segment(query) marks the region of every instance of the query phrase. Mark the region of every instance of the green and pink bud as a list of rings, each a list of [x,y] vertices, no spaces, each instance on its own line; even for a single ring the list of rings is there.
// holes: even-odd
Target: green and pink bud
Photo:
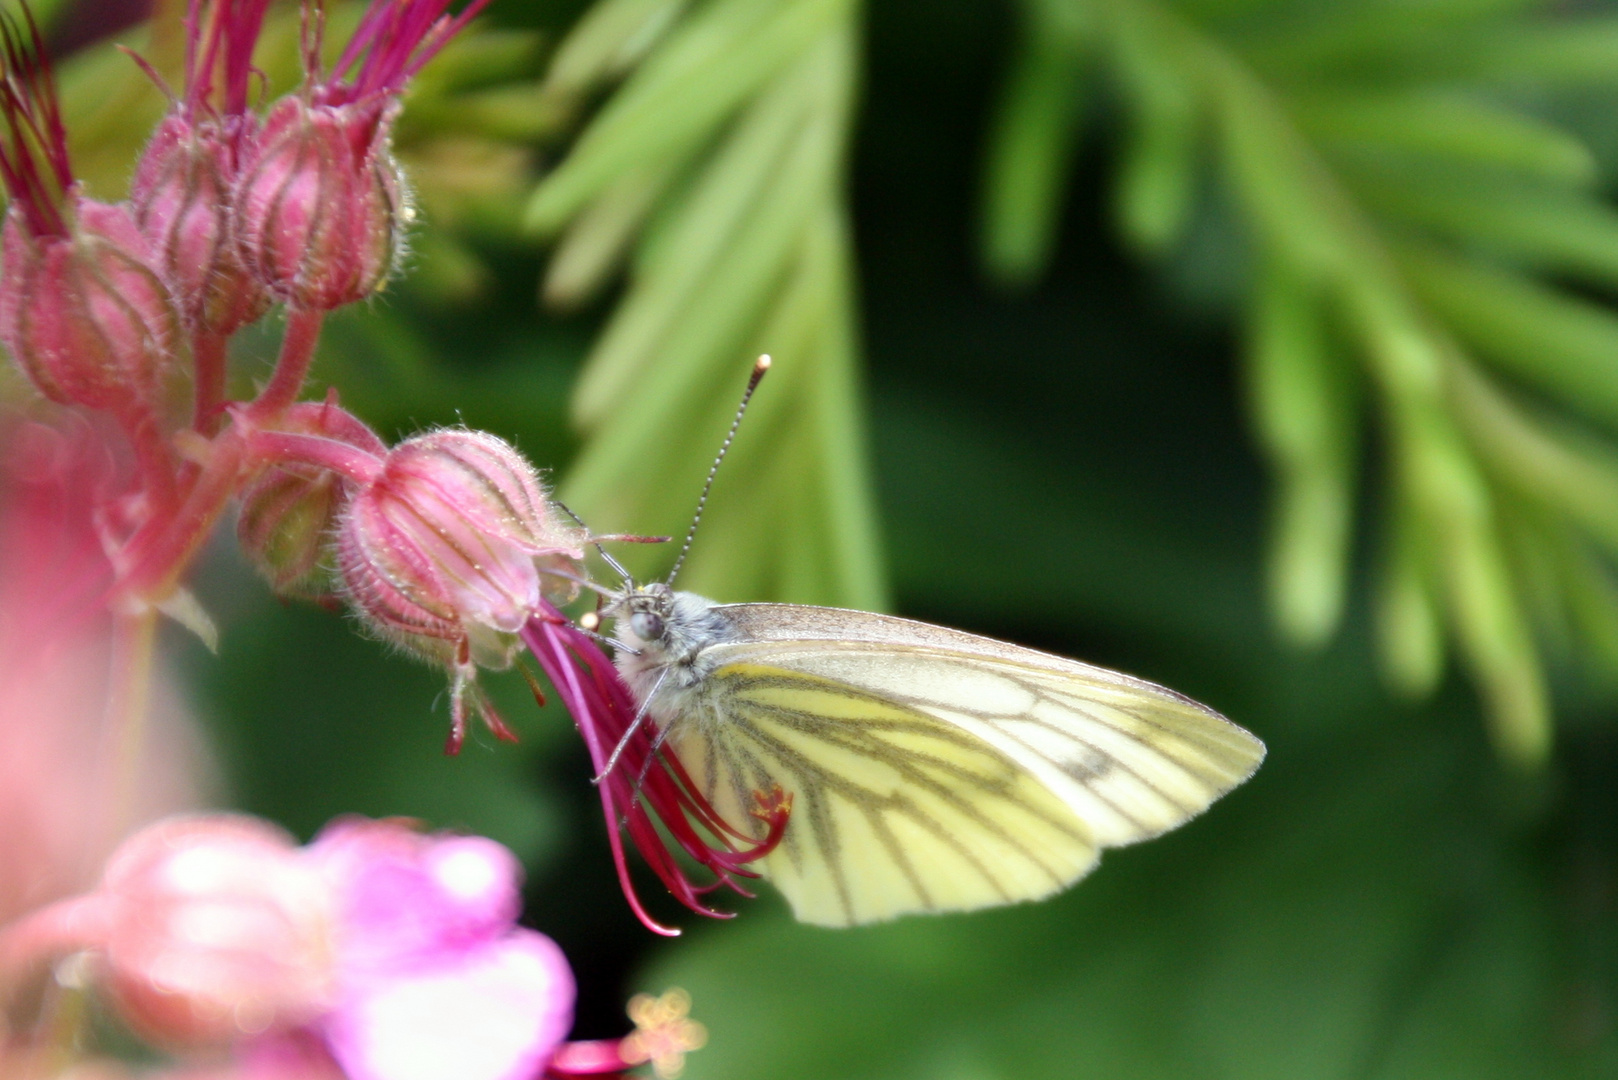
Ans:
[[[126,208],[92,201],[71,193],[63,214],[64,233],[36,234],[29,212],[16,202],[8,213],[0,248],[0,338],[31,383],[53,401],[111,413],[128,424],[142,424],[175,411],[173,384],[186,353],[180,317],[167,286],[150,263],[147,243]]]
[[[326,311],[365,299],[382,286],[397,263],[402,241],[404,190],[387,142],[396,102],[370,102],[336,108],[289,96],[275,105],[254,141],[233,198],[240,255],[247,268],[275,298],[297,308]]]
[[[356,482],[331,469],[294,460],[284,460],[266,466],[243,487],[237,533],[242,550],[279,595],[320,598],[337,591],[330,549],[334,525]],[[368,426],[331,400],[299,403],[287,409],[276,425],[281,432],[334,441],[379,461],[388,454],[385,444]]]
[[[26,34],[12,19],[0,17],[0,173],[11,201],[0,238],[0,339],[21,371],[42,394],[57,402],[110,413],[120,421],[141,455],[149,478],[160,484],[170,465],[164,435],[180,415],[179,386],[188,353],[177,306],[152,261],[150,248],[127,208],[86,199],[74,183],[54,83],[38,30],[29,20]]]
[[[131,189],[131,201],[136,222],[152,248],[155,264],[180,304],[189,326],[226,337],[261,317],[270,305],[270,295],[242,263],[234,232],[231,200],[236,170],[234,138],[212,122],[199,123],[177,113],[161,123],[140,159]]]

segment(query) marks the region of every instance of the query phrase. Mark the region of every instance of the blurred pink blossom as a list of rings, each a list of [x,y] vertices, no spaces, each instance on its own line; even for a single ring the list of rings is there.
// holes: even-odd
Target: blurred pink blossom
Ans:
[[[113,577],[100,534],[114,528],[127,482],[105,438],[85,420],[65,415],[55,427],[0,412],[0,924],[46,902],[87,888],[120,835],[106,798],[110,750],[105,737],[111,646],[111,619],[104,609],[104,593]],[[204,761],[195,732],[171,681],[160,667],[155,676],[145,742],[136,765],[139,781],[124,829],[198,803]]]
[[[574,986],[570,969],[557,946],[542,934],[513,925],[520,911],[520,865],[506,848],[482,837],[422,836],[398,822],[343,819],[328,827],[305,852],[328,878],[338,902],[339,1001],[319,1025],[333,1054],[352,1080],[433,1080],[450,1075],[469,1080],[525,1080],[539,1073],[571,1029]]]
[[[508,849],[480,837],[422,834],[402,820],[339,819],[304,849],[266,822],[234,815],[208,815],[162,821],[131,838],[114,854],[98,890],[45,908],[0,934],[0,953],[14,973],[53,956],[82,950],[95,958],[90,974],[124,1022],[153,1044],[183,1052],[229,1051],[229,1070],[195,1075],[271,1080],[338,1075],[352,1080],[528,1080],[543,1073],[572,1026],[573,976],[558,946],[539,933],[518,926],[521,868]]]
[[[104,980],[127,1024],[154,1044],[188,1047],[232,1044],[247,1034],[294,1028],[319,1018],[333,1002],[335,917],[327,882],[304,860],[286,833],[254,818],[212,815],[170,819],[149,827],[127,841],[110,860],[99,892],[104,924],[98,932]]]

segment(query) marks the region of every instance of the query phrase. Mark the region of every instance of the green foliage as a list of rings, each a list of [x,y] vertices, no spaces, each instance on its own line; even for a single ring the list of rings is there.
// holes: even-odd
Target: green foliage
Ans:
[[[361,638],[337,615],[275,606],[256,582],[218,563],[196,587],[224,630],[218,659],[186,647],[236,804],[309,832],[336,813],[410,814],[510,842],[531,867],[529,923],[559,937],[581,978],[580,1038],[622,1035],[624,992],[685,985],[713,1038],[688,1064],[690,1080],[792,1074],[805,1080],[1063,1078],[1597,1078],[1618,1072],[1618,805],[1610,687],[1557,682],[1560,728],[1544,775],[1498,768],[1465,694],[1442,688],[1446,652],[1459,650],[1488,694],[1501,746],[1522,761],[1546,750],[1544,688],[1578,658],[1589,676],[1618,672],[1617,318],[1602,298],[1618,283],[1618,230],[1599,193],[1618,141],[1599,127],[1618,67],[1618,22],[1507,0],[1034,0],[1020,6],[1018,58],[1002,81],[983,163],[976,131],[998,4],[873,4],[861,203],[873,377],[870,427],[894,588],[909,612],[1135,671],[1209,701],[1268,740],[1272,754],[1255,780],[1178,834],[1108,856],[1094,878],[1047,904],[835,933],[792,925],[766,887],[733,924],[700,924],[648,889],[690,936],[669,944],[641,932],[618,895],[584,756],[555,705],[535,714],[518,679],[494,680],[495,696],[525,741],[443,758],[442,678]],[[789,597],[874,605],[884,599],[865,462],[844,158],[860,78],[854,4],[829,0],[605,0],[589,9],[534,78],[537,33],[481,29],[429,69],[400,131],[424,209],[415,274],[375,304],[333,320],[316,376],[389,437],[457,420],[516,439],[600,530],[680,531],[756,351],[776,354],[682,583],[733,598]],[[1130,249],[1194,276],[1200,243],[1237,221],[1243,245],[1201,268],[1235,299],[1246,420],[1271,472],[1265,489],[1243,452],[1215,336],[1127,273],[1082,226],[1056,244],[1062,209],[1096,202],[1080,150],[1087,126],[1119,120],[1109,202]],[[94,82],[128,61],[104,51],[73,62],[75,150],[114,195],[141,125],[104,103],[143,84]],[[567,320],[533,311],[533,266],[513,232],[527,151],[589,114],[578,140],[526,207],[556,241],[543,288]],[[982,262],[1004,283],[1052,285],[1010,298],[985,298],[952,245],[969,227],[962,178],[982,164]],[[466,254],[479,295],[445,291],[440,240]],[[500,0],[492,18],[560,20],[546,0]],[[1267,576],[1270,613],[1305,656],[1270,641],[1259,596]],[[1268,569],[1256,560],[1267,490]]]
[[[562,495],[597,530],[680,535],[755,356],[768,351],[775,361],[709,507],[703,536],[680,579],[688,588],[731,599],[784,599],[880,609],[887,602],[864,446],[848,215],[844,202],[845,162],[855,86],[858,8],[849,0],[713,0],[690,8],[670,0],[605,0],[559,48],[547,86],[558,99],[576,99],[633,65],[633,72],[593,117],[566,158],[536,189],[526,215],[530,229],[559,239],[543,289],[549,303],[564,308],[590,300],[627,264],[628,286],[594,347],[573,397],[573,416],[585,442],[564,483]],[[642,574],[674,558],[665,548],[629,561]]]
[[[1071,1077],[1296,1080],[1602,1076],[1618,1062],[1618,1045],[1590,1039],[1570,1010],[1579,992],[1579,969],[1555,958],[1591,947],[1578,928],[1557,922],[1558,898],[1547,892],[1521,847],[1456,809],[1469,803],[1479,778],[1461,748],[1462,729],[1416,736],[1361,727],[1352,744],[1294,763],[1290,779],[1258,790],[1241,810],[1194,826],[1219,836],[1179,837],[1107,856],[1095,879],[1048,903],[946,920],[914,920],[836,934],[762,916],[674,951],[648,975],[648,984],[688,987],[713,1032],[710,1048],[691,1060],[690,1080],[740,1080],[776,1071],[786,1061],[801,1080],[1066,1080]],[[1367,814],[1411,823],[1381,836],[1360,827]],[[1313,815],[1286,814],[1301,798],[1318,807]]]
[[[1230,202],[1241,218],[1251,266],[1236,290],[1246,311],[1249,400],[1258,442],[1273,468],[1270,599],[1281,632],[1299,645],[1321,646],[1339,626],[1349,582],[1365,413],[1374,416],[1384,462],[1376,575],[1383,664],[1392,685],[1419,696],[1433,691],[1452,643],[1482,689],[1499,752],[1522,765],[1543,763],[1551,741],[1543,643],[1560,644],[1611,678],[1613,508],[1618,506],[1614,440],[1618,435],[1618,314],[1576,290],[1618,287],[1618,214],[1599,195],[1600,166],[1590,142],[1556,119],[1556,93],[1618,85],[1618,21],[1607,15],[1569,15],[1515,0],[1313,3],[1296,0],[1026,0],[1023,38],[998,120],[985,213],[984,262],[1005,282],[1033,280],[1049,259],[1055,205],[1080,95],[1071,70],[1083,64],[1123,105],[1114,210],[1120,232],[1142,255],[1167,256],[1184,237],[1199,202]]]
[[[1083,654],[1117,664],[1116,641],[1148,643],[1127,662],[1219,706],[1265,735],[1271,755],[1251,783],[1170,837],[1105,854],[1098,870],[1069,893],[1037,905],[834,932],[792,924],[784,909],[750,905],[732,925],[693,927],[690,939],[666,947],[637,985],[687,987],[711,1033],[709,1048],[689,1059],[688,1080],[739,1080],[789,1068],[800,1080],[1180,1080],[1515,1080],[1521,1076],[1593,1080],[1618,1068],[1618,1041],[1607,1019],[1618,977],[1612,902],[1612,742],[1604,713],[1568,729],[1552,779],[1499,767],[1464,693],[1440,693],[1417,715],[1379,687],[1362,608],[1349,610],[1341,637],[1305,659],[1269,640],[1257,591],[1256,531],[1239,527],[1259,505],[1233,465],[1236,424],[1199,422],[1176,449],[1205,444],[1169,481],[1140,482],[1131,462],[1184,424],[1185,384],[1213,352],[1178,333],[1159,345],[1104,356],[1170,375],[1133,394],[1117,388],[1152,376],[1122,376],[1111,387],[1077,364],[1028,396],[1030,410],[1052,397],[1068,403],[1063,420],[1084,432],[1123,410],[1133,441],[1063,450],[1006,405],[950,390],[927,392],[912,359],[880,406],[878,446],[899,587],[913,610],[971,625],[1043,626],[1054,648],[1106,626]],[[959,527],[978,491],[993,488],[1000,541],[986,566],[979,532]],[[1065,326],[1027,345],[1036,356],[1003,372],[1024,381],[1074,339]],[[1113,289],[1073,321],[1097,318],[1125,298]],[[1014,313],[1044,319],[1044,307],[1016,307]],[[965,356],[939,362],[957,378]]]

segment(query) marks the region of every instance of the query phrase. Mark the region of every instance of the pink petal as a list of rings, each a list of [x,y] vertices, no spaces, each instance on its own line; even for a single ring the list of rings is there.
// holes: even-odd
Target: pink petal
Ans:
[[[538,932],[519,929],[507,937],[432,968],[380,980],[358,989],[325,1023],[327,1043],[351,1080],[528,1080],[537,1075],[571,1027],[575,984],[559,947]]]
[[[437,968],[442,955],[451,958],[504,937],[521,912],[521,865],[508,849],[486,838],[423,834],[398,821],[345,818],[330,824],[304,853],[332,884],[340,900],[339,964],[348,976],[363,979],[396,969]]]

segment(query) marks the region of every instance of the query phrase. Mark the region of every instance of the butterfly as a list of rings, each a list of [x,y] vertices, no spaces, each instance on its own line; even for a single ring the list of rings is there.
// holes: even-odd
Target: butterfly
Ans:
[[[757,864],[804,922],[829,926],[871,923],[909,913],[967,910],[1045,897],[1077,881],[1096,865],[1101,849],[1142,841],[1180,825],[1254,773],[1266,753],[1262,742],[1211,709],[1164,687],[1100,667],[940,626],[869,612],[775,603],[719,604],[659,582],[639,587],[627,581],[601,612],[615,619],[616,665],[636,699],[703,795],[728,823],[748,822],[756,793],[779,787],[793,798],[790,822],[779,845]]]
[[[1097,865],[1100,851],[1154,837],[1189,820],[1252,775],[1266,755],[1263,742],[1206,706],[1164,687],[1104,668],[949,628],[863,611],[774,603],[720,604],[671,586],[692,545],[715,476],[771,359],[760,356],[698,500],[697,512],[666,581],[641,586],[601,545],[595,547],[624,583],[615,591],[581,580],[606,600],[598,613],[614,619],[615,664],[638,705],[637,715],[596,780],[609,776],[639,725],[648,719],[660,729],[652,748],[668,746],[692,783],[725,824],[763,838],[764,822],[753,815],[762,793],[780,792],[791,799],[789,821],[777,844],[753,864],[782,892],[801,921],[832,927],[871,923],[910,913],[968,910],[1042,898],[1073,884]],[[584,623],[593,634],[598,614]]]

